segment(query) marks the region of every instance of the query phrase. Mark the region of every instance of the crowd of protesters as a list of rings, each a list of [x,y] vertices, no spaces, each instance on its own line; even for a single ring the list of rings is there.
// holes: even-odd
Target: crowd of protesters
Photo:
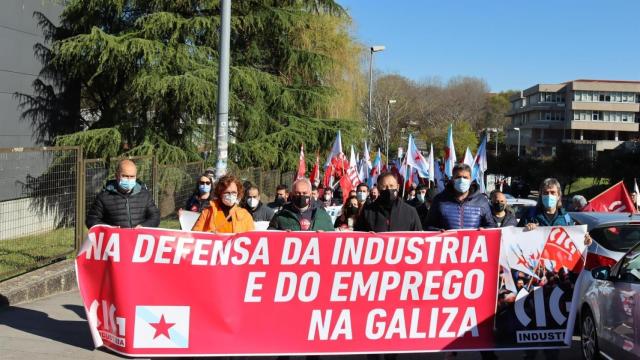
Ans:
[[[284,185],[278,185],[272,202],[263,204],[259,187],[249,183],[243,183],[234,175],[225,175],[214,182],[213,171],[207,171],[197,179],[194,192],[183,209],[201,214],[191,230],[224,233],[236,233],[254,230],[255,222],[268,222],[268,230],[305,231],[364,231],[371,232],[473,229],[517,226],[528,232],[539,226],[553,226],[574,225],[573,221],[563,207],[561,184],[554,178],[547,178],[540,184],[536,206],[529,209],[518,219],[508,205],[506,195],[497,189],[488,196],[480,191],[478,184],[471,180],[471,168],[465,164],[456,164],[452,171],[452,176],[442,192],[436,193],[433,186],[421,184],[408,190],[403,198],[398,179],[392,172],[380,174],[375,185],[360,184],[346,195],[343,203],[341,189],[318,187],[305,178],[294,181],[290,189]],[[137,168],[131,160],[123,160],[118,163],[114,179],[108,182],[89,210],[86,223],[88,227],[99,224],[104,224],[126,228],[159,226],[159,211],[146,187],[137,180]],[[502,273],[503,282],[498,299],[498,321],[511,315],[507,311],[517,295],[503,284],[512,280],[518,291],[536,286],[546,287],[558,284],[569,284],[569,274],[540,266],[536,277],[516,271],[510,274]],[[568,207],[572,211],[579,211],[587,205],[585,197],[573,196]],[[334,222],[326,209],[341,205],[341,210]],[[551,359],[557,358],[558,350],[546,350],[545,357]],[[483,359],[495,359],[494,352],[480,352]],[[535,358],[535,351],[527,351],[526,358]],[[393,359],[395,355],[387,354],[384,359]],[[589,244],[591,240],[587,233],[585,243]],[[455,353],[449,353],[447,357],[455,357]]]
[[[543,181],[540,187],[537,206],[527,209],[518,220],[514,211],[508,206],[505,194],[509,184],[501,184],[499,188],[506,191],[495,190],[488,195],[481,192],[477,183],[471,180],[471,167],[461,163],[454,166],[451,178],[442,192],[437,193],[433,184],[419,184],[403,191],[395,173],[381,173],[371,188],[365,183],[359,184],[344,197],[340,188],[316,186],[305,179],[296,180],[292,186],[278,185],[275,190],[275,197],[268,204],[257,186],[228,174],[214,182],[213,172],[210,168],[197,179],[194,191],[183,208],[201,214],[193,229],[198,231],[237,232],[253,230],[253,222],[269,222],[269,229],[281,230],[366,231],[380,232],[397,231],[446,230],[519,226],[531,230],[538,226],[571,225],[571,220],[566,211],[580,211],[587,205],[586,199],[578,194],[571,198],[566,210],[563,206],[561,186],[557,179],[550,178]],[[89,210],[86,225],[105,224],[122,227],[159,226],[159,211],[144,184],[137,180],[137,168],[131,160],[122,160],[118,164],[114,179],[108,182]],[[325,210],[340,207],[333,220]],[[524,189],[527,185],[517,185]]]

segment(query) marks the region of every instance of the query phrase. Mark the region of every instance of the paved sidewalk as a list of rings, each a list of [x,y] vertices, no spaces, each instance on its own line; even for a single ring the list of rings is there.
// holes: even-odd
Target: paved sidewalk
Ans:
[[[2,360],[18,359],[22,360],[59,359],[119,359],[126,358],[103,350],[94,350],[85,315],[78,292],[76,290],[42,299],[32,303],[15,306],[0,310],[0,356]],[[562,350],[560,355],[563,360],[581,359],[578,342],[574,341],[572,350]],[[420,359],[444,359],[444,354],[405,354],[398,357],[399,360]],[[522,359],[523,352],[498,352],[500,359]],[[480,359],[480,355],[476,352],[459,352],[457,359],[462,360]],[[365,356],[348,356],[339,359],[364,360]],[[321,358],[329,360],[338,358],[327,356]],[[263,360],[276,358],[260,358]],[[539,354],[538,359],[544,358]]]

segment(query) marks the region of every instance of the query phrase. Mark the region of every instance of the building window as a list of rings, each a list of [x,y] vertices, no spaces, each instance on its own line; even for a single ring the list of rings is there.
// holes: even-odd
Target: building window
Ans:
[[[597,121],[597,120],[601,120],[601,117],[598,111],[593,111],[592,114],[592,120]]]

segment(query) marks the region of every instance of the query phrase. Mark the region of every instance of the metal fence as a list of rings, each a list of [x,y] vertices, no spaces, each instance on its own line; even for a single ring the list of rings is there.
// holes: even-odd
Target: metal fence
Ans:
[[[289,189],[294,179],[295,172],[282,172],[278,170],[265,170],[258,168],[250,168],[246,169],[240,169],[232,170],[232,173],[244,181],[248,181],[259,188],[264,201],[271,200],[275,197],[276,187],[281,184],[286,185]]]
[[[0,148],[0,281],[68,257],[76,251],[86,235],[85,219],[88,210],[107,181],[114,178],[119,159],[83,159],[81,147],[56,147],[52,148]],[[159,166],[155,156],[129,157],[137,166],[137,177],[152,193],[163,219],[175,217],[176,209],[183,208],[195,189],[196,181],[204,170],[204,161]],[[229,172],[259,187],[266,202],[275,196],[275,187],[280,184],[290,186],[295,172],[281,172],[277,170],[263,170],[258,168],[242,169],[230,168]]]
[[[80,172],[82,160],[82,153],[80,147],[60,147],[56,148],[0,148],[0,280],[5,279],[64,258],[73,253],[82,235],[81,230],[77,225],[79,202]]]

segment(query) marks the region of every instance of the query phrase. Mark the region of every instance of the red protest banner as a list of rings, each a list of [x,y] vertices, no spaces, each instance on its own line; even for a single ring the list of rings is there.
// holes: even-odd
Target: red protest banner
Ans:
[[[78,283],[95,343],[130,356],[179,355],[232,355],[389,352],[407,352],[495,348],[494,319],[498,289],[498,263],[500,252],[500,230],[372,234],[366,233],[260,232],[226,235],[153,229],[125,229],[97,226],[92,228],[77,258]]]

